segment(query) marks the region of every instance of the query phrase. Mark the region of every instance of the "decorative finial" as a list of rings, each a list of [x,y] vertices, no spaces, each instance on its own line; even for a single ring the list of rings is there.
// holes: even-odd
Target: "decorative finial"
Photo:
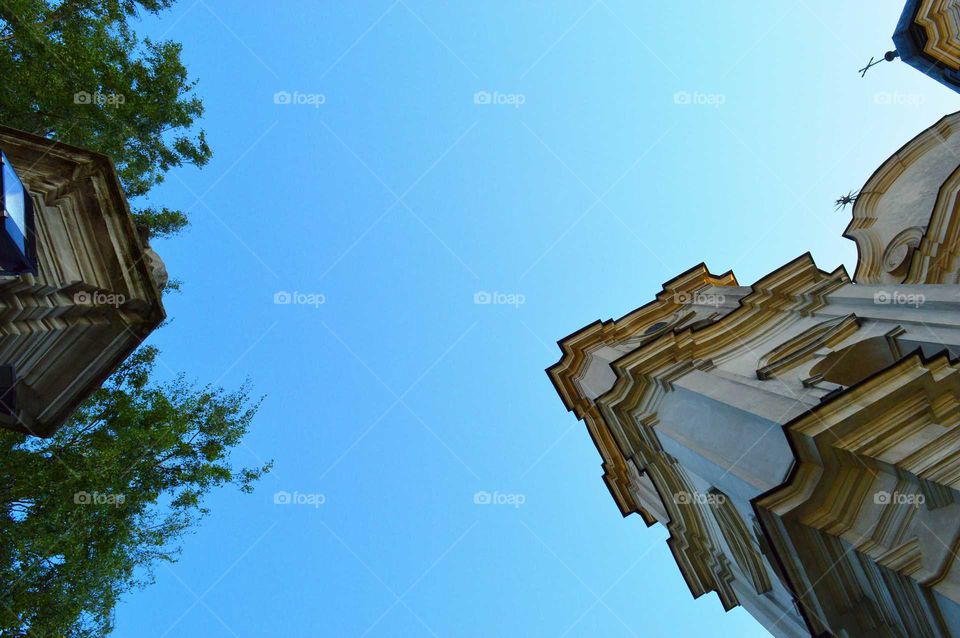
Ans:
[[[848,193],[842,196],[835,201],[836,206],[835,211],[844,210],[846,206],[854,204],[859,194],[858,192],[850,191]]]
[[[875,57],[871,57],[867,65],[858,71],[861,75],[864,78],[867,71],[874,66],[884,61],[891,62],[899,57],[899,53],[895,50],[892,50],[885,53],[882,59],[875,61]]]

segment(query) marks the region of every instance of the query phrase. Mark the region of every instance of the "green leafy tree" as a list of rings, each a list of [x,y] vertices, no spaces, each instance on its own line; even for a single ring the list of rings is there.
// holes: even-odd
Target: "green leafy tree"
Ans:
[[[150,382],[158,351],[143,346],[108,380],[52,439],[42,440],[0,430],[0,637],[100,638],[111,630],[114,607],[124,592],[151,582],[156,565],[176,559],[181,538],[206,512],[203,498],[214,488],[231,483],[248,492],[269,466],[234,468],[229,455],[245,434],[260,402],[251,400],[244,387],[235,392],[193,385],[182,378],[166,385]],[[203,166],[211,156],[203,131],[195,128],[204,108],[182,63],[180,43],[139,39],[130,24],[141,14],[158,14],[169,8],[173,0],[0,0],[0,123],[106,154],[114,160],[128,198],[144,197],[171,169],[184,165]],[[156,236],[173,235],[188,223],[183,212],[162,207],[137,209],[134,216]]]
[[[139,39],[129,23],[141,13],[157,14],[170,7],[172,0],[0,0],[0,77],[4,78],[0,99],[0,123],[103,153],[114,159],[128,197],[135,198],[146,194],[170,169],[185,164],[203,166],[212,155],[202,130],[195,131],[195,122],[202,116],[203,106],[180,58],[180,43]],[[156,235],[169,235],[183,228],[188,221],[182,211],[148,208],[134,213]]]
[[[182,378],[159,386],[149,381],[158,352],[146,346],[133,355],[54,437],[44,440],[7,432],[0,433],[0,636],[94,638],[110,633],[113,607],[124,592],[151,582],[155,565],[176,559],[179,539],[206,511],[203,497],[212,489],[232,482],[248,492],[269,466],[234,468],[228,452],[242,440],[258,405],[243,389],[232,393],[210,387],[196,388]]]

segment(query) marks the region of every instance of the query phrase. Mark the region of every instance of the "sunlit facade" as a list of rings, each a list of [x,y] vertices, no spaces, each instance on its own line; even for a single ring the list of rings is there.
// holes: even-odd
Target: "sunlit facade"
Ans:
[[[620,511],[666,527],[671,551],[694,597],[714,592],[726,610],[741,605],[775,636],[926,637],[960,635],[960,363],[960,112],[937,121],[884,162],[859,191],[845,236],[857,243],[858,263],[853,277],[843,268],[822,271],[806,253],[750,285],[740,285],[733,273],[713,274],[702,264],[667,282],[654,300],[619,319],[593,323],[560,341],[563,357],[547,371],[566,406],[584,421],[603,458],[603,477]],[[930,32],[923,54],[960,69],[957,22],[960,2],[909,2],[905,16]]]

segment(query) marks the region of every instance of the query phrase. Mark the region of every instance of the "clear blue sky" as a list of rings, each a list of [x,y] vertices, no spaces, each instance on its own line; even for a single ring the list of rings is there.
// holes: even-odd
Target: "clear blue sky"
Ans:
[[[616,317],[650,300],[662,282],[704,260],[715,273],[731,269],[746,284],[809,249],[822,269],[855,265],[855,246],[840,236],[850,213],[833,211],[832,200],[863,183],[876,166],[921,129],[960,105],[959,97],[899,62],[878,67],[861,80],[855,70],[887,48],[903,2],[634,2],[619,0],[445,2],[422,0],[344,2],[183,0],[162,20],[143,23],[143,32],[184,42],[184,58],[208,108],[204,123],[216,156],[205,170],[177,170],[151,196],[151,203],[189,209],[193,225],[184,235],[156,246],[184,291],[166,300],[171,323],[150,339],[162,349],[161,376],[184,370],[191,378],[236,387],[248,376],[266,401],[236,462],[277,461],[253,496],[226,489],[211,498],[212,515],[185,542],[179,564],[159,568],[156,585],[127,597],[117,611],[117,637],[358,636],[766,636],[742,609],[725,614],[714,593],[693,601],[668,551],[663,528],[645,528],[638,516],[623,520],[601,481],[600,459],[583,426],[565,411],[542,370],[559,356],[554,341],[598,318]],[[514,495],[515,506],[474,504],[477,491]],[[521,304],[474,304],[474,294],[496,292]],[[274,294],[283,291],[325,304],[274,304]],[[274,494],[285,491],[317,504],[274,504]],[[475,104],[477,91],[489,91],[492,104]],[[690,104],[675,103],[677,91],[690,94]],[[290,104],[274,102],[278,91],[290,94]]]

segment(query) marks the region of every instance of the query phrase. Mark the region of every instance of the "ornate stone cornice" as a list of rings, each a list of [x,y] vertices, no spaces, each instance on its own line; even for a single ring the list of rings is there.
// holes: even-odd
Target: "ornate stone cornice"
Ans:
[[[563,355],[557,363],[547,369],[548,375],[567,408],[583,421],[602,458],[603,479],[623,516],[638,513],[648,526],[656,523],[656,518],[638,503],[631,493],[632,477],[638,471],[629,466],[591,399],[583,395],[575,380],[583,373],[592,351],[599,347],[638,338],[647,327],[667,319],[685,307],[682,301],[689,298],[698,291],[710,286],[737,286],[736,279],[731,272],[716,276],[709,273],[704,263],[663,284],[663,289],[653,301],[616,320],[597,321],[559,341]],[[671,325],[667,326],[653,336],[670,331]]]
[[[948,635],[931,591],[960,603],[960,569],[954,558],[960,550],[960,492],[960,457],[956,452],[960,436],[960,369],[943,354],[928,360],[916,353],[843,392],[784,427],[798,463],[787,483],[755,499],[753,504],[778,553],[784,558],[799,600],[811,617],[844,617],[855,609],[852,603],[843,602],[853,596],[859,606],[874,607],[857,619],[850,615],[847,630],[854,633],[884,624],[910,628],[910,635]],[[813,565],[825,553],[810,545],[835,546],[846,564],[829,570],[829,576],[813,583],[809,576],[820,568]],[[899,604],[892,608],[879,602],[894,599]],[[875,578],[870,569],[881,569]]]
[[[955,90],[960,89],[960,2],[956,0],[907,0],[893,36],[897,52],[901,60],[923,73]]]
[[[860,322],[854,313],[846,316],[830,319],[786,342],[775,348],[760,358],[757,369],[757,377],[762,380],[770,379],[785,372],[806,361],[818,350],[835,346],[859,329]]]
[[[37,273],[0,278],[0,362],[16,365],[19,415],[3,420],[6,427],[41,436],[49,436],[92,391],[96,389],[165,317],[157,273],[162,274],[163,266],[136,229],[121,185],[111,161],[102,155],[12,129],[0,126],[0,143],[33,199],[36,216]]]
[[[955,0],[920,0],[915,19],[915,23],[923,27],[926,39],[923,49],[925,54],[954,70],[960,69],[960,3]]]
[[[740,307],[717,321],[698,330],[689,329],[672,332],[620,358],[611,364],[618,379],[611,389],[597,400],[604,410],[611,410],[615,421],[632,422],[635,412],[641,419],[655,411],[655,392],[647,394],[654,380],[662,385],[693,367],[713,365],[711,361],[720,357],[731,357],[769,338],[769,332],[782,330],[784,317],[791,314],[808,315],[824,305],[824,295],[850,281],[842,266],[831,273],[819,270],[808,252],[751,285],[751,292],[739,300]]]
[[[924,230],[918,228],[920,237],[913,245],[918,247],[912,255],[909,272],[904,282],[912,284],[927,283],[957,283],[957,275],[960,270],[960,211],[960,164],[940,188],[928,227]]]
[[[784,329],[786,317],[807,316],[825,305],[825,295],[850,281],[842,267],[831,273],[819,270],[807,253],[756,282],[739,300],[736,308],[706,325],[682,324],[673,329],[662,329],[637,342],[635,348],[610,364],[616,377],[613,387],[595,400],[582,394],[574,381],[583,371],[591,349],[637,337],[647,326],[677,312],[676,300],[718,282],[701,266],[666,284],[657,300],[617,321],[594,324],[560,342],[565,356],[548,371],[566,404],[584,419],[604,461],[605,480],[622,513],[638,512],[649,525],[655,518],[632,497],[631,480],[639,471],[649,476],[667,513],[668,544],[694,597],[714,590],[727,610],[740,602],[731,584],[734,579],[731,559],[757,591],[765,591],[771,587],[759,551],[743,523],[721,528],[722,541],[712,520],[733,521],[739,515],[726,508],[710,514],[709,507],[682,498],[696,491],[673,459],[662,448],[656,432],[658,402],[676,378],[696,368],[710,369],[715,361],[731,357]],[[726,541],[734,556],[729,560],[719,545]],[[736,285],[732,275],[726,275],[729,285]]]
[[[668,320],[686,307],[684,301],[692,299],[697,291],[714,286],[736,286],[737,282],[732,271],[718,276],[710,274],[705,264],[701,264],[662,285],[663,289],[653,301],[616,320],[597,321],[559,341],[564,356],[546,371],[568,409],[574,412],[583,421],[602,458],[603,478],[622,515],[639,514],[648,526],[656,523],[656,518],[642,507],[631,494],[632,477],[637,471],[630,468],[591,398],[583,395],[576,382],[588,363],[590,352],[601,346],[640,338],[644,330],[654,324]],[[644,336],[642,342],[673,330],[669,320],[664,328],[651,335]]]
[[[879,206],[884,197],[910,167],[932,150],[943,144],[955,133],[960,122],[960,112],[946,116],[908,142],[878,168],[861,189],[853,208],[853,216],[844,233],[844,237],[852,240],[857,244],[858,262],[854,277],[856,283],[886,283],[892,278],[903,281],[911,264],[913,253],[934,211],[930,209],[930,216],[923,215],[917,236],[904,236],[901,244],[896,240],[906,232],[910,232],[913,226],[898,228],[899,235],[892,240],[884,239],[873,228],[881,219]],[[952,177],[946,181],[951,185],[941,191],[936,204],[943,210],[945,205],[941,203],[955,196],[957,185]],[[902,272],[897,273],[904,261]]]
[[[574,381],[583,371],[591,350],[599,346],[619,342],[638,335],[647,327],[670,316],[685,305],[677,300],[691,295],[708,286],[738,286],[735,276],[730,272],[719,275],[712,275],[703,263],[663,284],[663,289],[654,300],[615,320],[596,321],[557,342],[563,353],[561,359],[546,370],[568,410],[572,411],[582,420],[591,402],[581,394]]]
[[[857,284],[853,286],[844,268],[822,272],[806,253],[747,287],[720,281],[701,266],[666,284],[656,300],[616,321],[597,322],[561,341],[562,359],[547,371],[568,409],[584,420],[602,457],[605,480],[622,513],[638,512],[649,525],[655,518],[669,531],[668,544],[693,596],[715,591],[726,609],[741,603],[773,632],[790,637],[833,635],[888,637],[955,635],[960,619],[960,453],[960,368],[948,359],[960,346],[952,287],[926,284],[960,284],[960,112],[947,116],[906,144],[871,176],[857,200],[846,234],[858,246]],[[729,292],[729,301],[708,317],[711,308],[686,299]],[[930,355],[943,347],[948,354],[927,359],[906,353],[916,347]],[[920,506],[903,507],[900,498],[914,499]]]

